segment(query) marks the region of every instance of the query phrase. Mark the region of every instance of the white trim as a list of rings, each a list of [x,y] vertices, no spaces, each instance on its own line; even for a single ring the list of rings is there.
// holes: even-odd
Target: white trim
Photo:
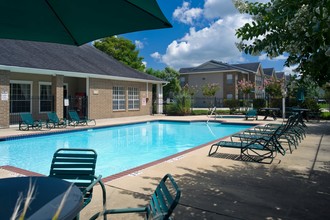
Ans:
[[[61,75],[69,77],[76,77],[87,78],[87,77],[99,79],[107,79],[124,81],[141,82],[148,82],[156,84],[160,84],[168,82],[166,81],[159,81],[153,80],[139,79],[127,77],[112,76],[99,74],[95,73],[96,74],[88,73],[75,72],[67,71],[51,70],[34,68],[20,67],[12,66],[0,65],[0,70],[6,70],[11,72],[24,73],[36,74],[43,75],[53,75],[51,76],[57,75]]]

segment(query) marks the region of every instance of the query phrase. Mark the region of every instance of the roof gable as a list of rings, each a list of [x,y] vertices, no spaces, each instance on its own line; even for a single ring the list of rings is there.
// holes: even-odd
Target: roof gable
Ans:
[[[148,74],[140,72],[125,65],[97,49],[91,45],[86,44],[79,47],[67,45],[26,41],[10,40],[0,39],[0,65],[49,70],[63,71],[85,73],[98,75],[120,77],[129,78],[133,78],[142,80],[163,81],[163,80]]]

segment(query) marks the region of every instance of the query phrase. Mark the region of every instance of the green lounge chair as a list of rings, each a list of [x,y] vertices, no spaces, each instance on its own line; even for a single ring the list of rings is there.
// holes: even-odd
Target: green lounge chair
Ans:
[[[288,123],[289,123],[285,133],[281,136],[286,139],[287,139],[287,141],[294,144],[296,149],[299,142],[306,136],[304,127],[299,124],[299,115],[295,114],[290,116],[287,122]],[[283,126],[280,124],[268,124],[264,126],[256,126],[254,130],[250,130],[246,131],[250,134],[256,133],[257,134],[270,134],[276,129],[281,126]]]
[[[31,114],[29,113],[20,113],[21,121],[19,123],[19,130],[23,130],[25,131],[30,129],[28,128],[32,128],[34,130],[41,130],[42,128],[42,122],[39,120],[34,120]]]
[[[258,110],[252,109],[250,110],[248,110],[245,116],[245,120],[248,120],[248,118],[256,118],[254,119],[258,120],[257,111]]]
[[[70,109],[69,114],[71,120],[70,121],[70,125],[74,126],[81,125],[96,125],[96,121],[93,119],[89,119],[85,117],[84,118],[80,118],[77,112],[73,110],[71,110]]]
[[[280,147],[279,149],[281,154],[284,155],[285,151],[281,144],[283,140],[287,142],[289,147],[290,153],[292,153],[292,145],[296,147],[298,143],[295,137],[291,135],[289,131],[293,125],[295,120],[297,120],[292,116],[291,115],[285,124],[277,124],[276,125],[269,127],[273,129],[268,129],[269,125],[261,126],[256,129],[252,129],[244,131],[241,133],[235,134],[231,136],[231,141],[233,137],[234,138],[240,138],[241,141],[248,140],[256,139],[264,137],[265,138],[270,138],[274,131],[274,129],[281,127],[278,135],[276,138],[278,142]]]
[[[148,205],[144,207],[138,208],[134,208],[114,209],[106,210],[103,212],[99,212],[92,216],[89,220],[94,220],[103,215],[113,214],[134,213],[145,213],[146,217],[145,219],[152,219],[163,220],[170,219],[170,216],[177,205],[179,201],[181,195],[181,191],[177,185],[173,178],[170,174],[166,174],[162,179],[154,192]]]
[[[92,149],[61,148],[57,150],[54,154],[51,164],[50,172],[49,177],[53,177],[63,179],[67,181],[72,182],[82,191],[83,197],[83,207],[89,204],[92,198],[93,192],[93,188],[98,182],[102,188],[103,204],[104,210],[106,206],[106,192],[105,187],[101,180],[101,175],[97,177],[95,175],[95,171],[97,156],[96,152]]]
[[[280,146],[276,138],[279,135],[281,127],[278,127],[269,138],[263,137],[258,138],[252,140],[248,142],[242,141],[238,142],[228,141],[221,141],[212,145],[210,148],[208,156],[212,156],[217,152],[219,148],[233,148],[240,149],[240,158],[243,158],[243,156],[253,161],[261,163],[271,163],[276,156],[277,152],[282,151]],[[268,158],[269,162],[265,162]]]
[[[47,113],[48,119],[46,123],[46,126],[49,128],[54,128],[56,127],[61,128],[65,128],[67,126],[66,119],[62,118],[63,119],[59,119],[56,113],[57,112],[49,112]]]

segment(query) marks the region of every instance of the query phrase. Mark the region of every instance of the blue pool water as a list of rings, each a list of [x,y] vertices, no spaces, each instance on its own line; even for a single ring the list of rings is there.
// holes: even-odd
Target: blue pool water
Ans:
[[[71,132],[10,140],[0,142],[0,166],[5,165],[9,165],[47,175],[49,172],[50,165],[53,154],[58,148],[93,148],[98,154],[96,174],[105,177],[172,155],[177,153],[209,142],[251,127],[250,125],[239,125],[223,124],[215,122],[184,122],[156,121],[150,122],[133,124],[94,129],[76,132]]]

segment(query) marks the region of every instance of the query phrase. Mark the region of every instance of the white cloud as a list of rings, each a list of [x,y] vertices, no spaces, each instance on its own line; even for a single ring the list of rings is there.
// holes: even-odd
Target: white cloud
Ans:
[[[183,2],[183,3],[181,7],[177,7],[173,13],[173,18],[176,20],[185,24],[193,24],[194,20],[195,20],[201,17],[203,10],[200,8],[190,8],[190,3],[188,2]]]
[[[135,46],[139,49],[143,49],[144,47],[144,46],[143,42],[139,41],[140,40],[135,40]]]
[[[293,71],[299,66],[297,65],[293,65],[295,66],[285,67],[287,66],[283,67],[282,72],[283,72],[287,75],[295,75],[300,73]]]
[[[235,62],[235,63],[244,61],[242,55],[236,47],[235,43],[238,41],[235,35],[235,29],[243,25],[248,21],[245,16],[239,14],[232,16],[228,16],[224,19],[220,19],[206,27],[197,31],[193,26],[189,32],[181,39],[172,41],[168,46],[165,54],[154,53],[152,57],[156,57],[169,66],[176,68],[195,66],[212,59],[224,62]]]
[[[179,39],[175,39],[168,45],[165,53],[154,52],[150,57],[154,58],[157,62],[161,62],[176,69],[187,67],[196,66],[213,59],[224,62],[233,63],[249,62],[237,48],[235,44],[239,42],[239,40],[235,35],[237,29],[247,23],[252,21],[251,16],[244,14],[240,14],[234,6],[232,0],[205,0],[203,8],[191,8],[191,4],[188,2],[183,2],[182,6],[175,9],[173,16],[174,19],[190,26],[189,32],[185,33],[183,37]],[[283,55],[277,58],[273,58],[273,61],[286,59]],[[263,55],[259,57],[260,61],[270,59]],[[259,0],[259,2],[267,2],[270,0]],[[257,0],[252,0],[250,1],[254,2]]]
[[[231,0],[205,0],[204,9],[204,16],[209,19],[218,18],[223,18],[227,16],[237,14],[238,12]]]
[[[260,61],[264,61],[266,60],[271,61],[275,61],[273,62],[281,60],[286,60],[288,57],[284,55],[281,55],[277,57],[271,58],[268,57],[267,54],[263,53],[265,54],[260,55],[258,59]]]
[[[150,56],[156,60],[158,61],[162,61],[161,60],[162,55],[158,52],[155,52],[150,55]]]

